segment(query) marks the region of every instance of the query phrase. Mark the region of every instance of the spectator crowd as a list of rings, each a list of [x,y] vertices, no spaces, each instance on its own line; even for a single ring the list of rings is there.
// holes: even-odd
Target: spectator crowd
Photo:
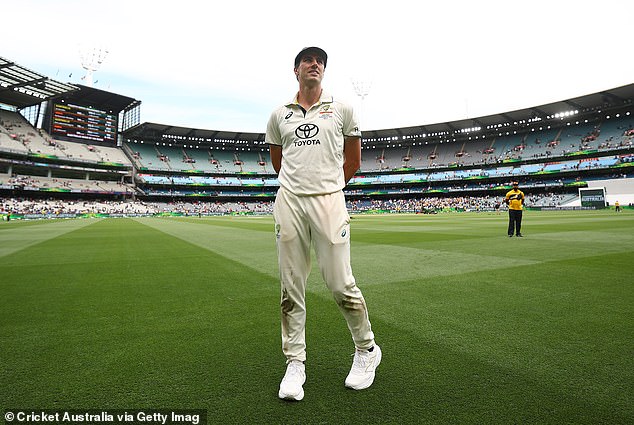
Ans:
[[[273,200],[253,202],[163,202],[96,200],[74,200],[15,198],[0,198],[0,215],[40,215],[50,217],[91,214],[124,215],[128,216],[170,214],[193,216],[235,214],[273,214]],[[372,199],[348,200],[347,205],[350,213],[379,212],[404,213],[427,213],[449,211],[462,211],[466,212],[493,211],[501,208],[501,197],[489,196],[462,196],[454,197],[444,196],[442,197],[426,197],[406,199]],[[563,202],[570,200],[569,196],[550,193],[528,196],[526,205],[553,206],[561,206]]]

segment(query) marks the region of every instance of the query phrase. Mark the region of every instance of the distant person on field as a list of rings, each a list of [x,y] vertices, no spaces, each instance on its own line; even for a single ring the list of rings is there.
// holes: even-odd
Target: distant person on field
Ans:
[[[359,168],[361,159],[361,133],[353,108],[322,90],[322,82],[327,62],[326,52],[319,47],[308,47],[298,52],[294,62],[294,74],[299,84],[299,90],[291,100],[273,112],[268,122],[265,141],[269,144],[271,161],[280,183],[274,206],[274,217],[281,285],[281,313],[282,351],[286,358],[286,373],[279,387],[278,397],[287,400],[301,400],[304,396],[306,345],[305,335],[306,313],[305,295],[307,278],[311,269],[311,245],[314,249],[321,273],[346,322],[356,349],[351,370],[345,380],[345,386],[357,390],[369,387],[373,382],[376,368],[381,360],[381,349],[375,343],[364,298],[355,281],[350,264],[350,219],[346,207],[343,188]]]
[[[621,212],[620,204],[618,200],[615,203],[615,212]]]
[[[519,188],[519,183],[515,180],[512,184],[513,188],[506,193],[504,202],[508,205],[509,213],[508,236],[512,237],[515,232],[515,237],[522,237],[521,231],[522,213],[523,206],[525,197],[523,192]]]

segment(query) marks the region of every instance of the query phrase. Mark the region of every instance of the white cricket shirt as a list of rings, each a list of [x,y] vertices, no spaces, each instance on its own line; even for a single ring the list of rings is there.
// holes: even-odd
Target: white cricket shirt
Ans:
[[[306,112],[297,102],[297,96],[289,103],[277,109],[272,113],[268,123],[265,139],[268,144],[282,146],[282,165],[278,177],[280,185],[295,195],[302,196],[327,194],[342,190],[345,186],[343,167],[344,157],[343,153],[344,137],[361,137],[358,121],[353,109],[350,105],[337,101],[330,95],[322,91],[320,100]]]

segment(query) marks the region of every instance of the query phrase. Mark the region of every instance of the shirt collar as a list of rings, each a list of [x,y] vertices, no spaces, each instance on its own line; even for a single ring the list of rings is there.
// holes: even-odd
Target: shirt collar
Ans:
[[[334,100],[333,96],[328,93],[324,90],[323,89],[319,100],[317,104],[319,105],[327,103],[332,103],[335,101]],[[298,93],[296,93],[292,100],[285,105],[286,106],[298,105],[298,101],[297,99]]]

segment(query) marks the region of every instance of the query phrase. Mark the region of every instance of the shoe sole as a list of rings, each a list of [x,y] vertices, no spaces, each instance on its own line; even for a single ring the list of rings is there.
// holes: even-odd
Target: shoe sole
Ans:
[[[347,385],[349,384],[345,383],[345,387],[356,390],[362,390],[367,388],[371,386],[373,383],[375,376],[376,369],[377,369],[381,362],[382,356],[382,351],[379,351],[376,362],[375,370],[366,381],[361,384],[357,386]]]
[[[304,397],[304,393],[303,388],[300,393],[295,396],[287,394],[284,394],[284,393],[280,391],[278,392],[278,396],[280,399],[292,401],[301,401]]]

